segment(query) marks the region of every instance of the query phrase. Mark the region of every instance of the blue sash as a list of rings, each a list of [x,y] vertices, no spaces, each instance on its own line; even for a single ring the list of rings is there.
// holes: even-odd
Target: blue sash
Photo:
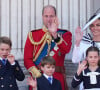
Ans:
[[[35,65],[39,65],[43,57],[45,57],[47,54],[48,48],[48,44],[46,43],[44,47],[36,61],[35,62],[34,61]],[[55,44],[55,42],[51,42],[51,46],[50,51],[54,48]]]
[[[48,52],[47,53],[48,48],[48,44],[46,43],[43,49],[37,59],[34,63],[36,64],[34,65],[39,65],[42,59],[42,58],[46,56]],[[59,34],[63,34],[68,31],[65,30],[59,30],[58,32]],[[55,44],[55,42],[51,42],[51,46],[50,51],[54,48]]]

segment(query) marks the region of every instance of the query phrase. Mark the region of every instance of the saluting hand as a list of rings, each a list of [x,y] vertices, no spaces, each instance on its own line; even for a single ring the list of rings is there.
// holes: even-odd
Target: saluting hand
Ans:
[[[48,29],[51,34],[54,38],[57,38],[57,29],[59,25],[58,18],[56,17],[52,23],[48,23]]]

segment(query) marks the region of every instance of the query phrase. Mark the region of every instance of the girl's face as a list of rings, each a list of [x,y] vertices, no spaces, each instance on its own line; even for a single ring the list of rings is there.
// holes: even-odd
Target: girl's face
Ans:
[[[90,26],[90,29],[93,35],[93,37],[100,36],[100,19],[97,19],[97,20],[93,22]]]
[[[98,66],[98,62],[100,58],[97,51],[89,51],[87,57],[87,59],[89,66]]]

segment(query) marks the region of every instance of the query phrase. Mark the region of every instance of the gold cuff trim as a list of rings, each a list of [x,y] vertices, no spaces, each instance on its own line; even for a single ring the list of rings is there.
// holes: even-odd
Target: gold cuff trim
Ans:
[[[34,66],[30,67],[28,70],[30,73],[31,71],[32,76],[35,78],[42,76],[41,75],[40,71]]]

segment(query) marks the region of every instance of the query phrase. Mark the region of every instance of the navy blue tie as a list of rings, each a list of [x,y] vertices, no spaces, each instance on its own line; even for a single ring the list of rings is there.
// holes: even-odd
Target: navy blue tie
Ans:
[[[52,84],[52,78],[50,77],[48,77],[49,82]]]
[[[5,65],[6,64],[6,60],[4,59],[2,59],[2,63]]]

